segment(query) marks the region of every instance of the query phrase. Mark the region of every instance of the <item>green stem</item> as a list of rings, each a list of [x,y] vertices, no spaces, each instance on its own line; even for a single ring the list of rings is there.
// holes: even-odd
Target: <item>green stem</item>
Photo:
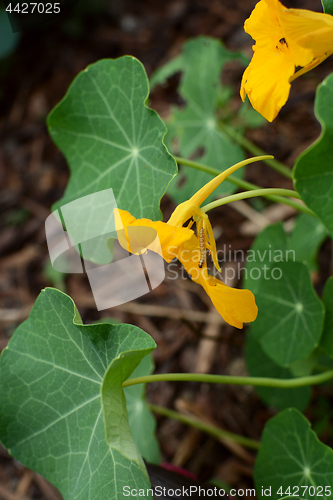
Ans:
[[[300,199],[298,193],[292,190],[283,189],[275,188],[265,188],[249,191],[243,192],[221,198],[202,207],[201,208],[203,212],[207,212],[219,206],[221,206],[234,201],[255,197],[262,196],[266,194],[278,195],[287,197],[291,197],[295,198]]]
[[[240,134],[233,128],[223,123],[219,123],[219,128],[224,132],[231,138],[245,149],[255,156],[259,156],[267,154],[263,150],[254,144],[244,136]],[[264,160],[266,164],[287,178],[292,179],[292,174],[291,170],[282,163],[274,159]]]
[[[218,439],[224,440],[225,439],[231,440],[244,446],[254,449],[259,449],[260,444],[258,441],[236,434],[226,431],[214,425],[204,422],[199,419],[195,417],[191,417],[169,409],[153,404],[149,404],[150,409],[154,412],[178,421],[186,425],[188,425],[208,434]]]
[[[199,374],[191,373],[158,374],[139,377],[127,380],[123,383],[123,387],[126,387],[142,383],[146,383],[162,381],[184,381],[208,383],[230,384],[237,385],[244,385],[268,387],[289,389],[293,388],[316,385],[323,383],[333,379],[333,370],[330,370],[324,373],[290,379],[280,379],[260,377],[243,377],[223,375]]]
[[[296,210],[313,216],[317,217],[308,207],[301,203],[279,196],[266,194],[264,197],[276,203],[284,204],[290,206]],[[174,158],[178,163],[210,174],[217,177],[221,172],[214,168],[201,163],[192,161],[181,157],[174,156]],[[253,190],[260,189],[260,186],[251,183],[230,175],[227,180],[227,181],[232,183],[243,189],[248,190]]]

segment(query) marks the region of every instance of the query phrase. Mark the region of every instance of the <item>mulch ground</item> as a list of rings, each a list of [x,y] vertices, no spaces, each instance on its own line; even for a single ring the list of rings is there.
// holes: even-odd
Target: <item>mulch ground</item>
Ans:
[[[178,54],[185,40],[203,34],[221,38],[228,48],[251,53],[251,40],[243,31],[243,24],[255,4],[254,0],[173,0],[158,3],[153,0],[115,0],[111,2],[100,2],[100,9],[90,0],[82,0],[73,10],[60,19],[21,34],[19,47],[9,60],[0,62],[0,125],[2,140],[0,152],[1,211],[0,220],[0,350],[4,348],[15,329],[27,316],[40,290],[46,286],[60,286],[74,299],[85,323],[91,323],[103,317],[113,317],[140,327],[153,336],[158,345],[154,355],[157,372],[205,372],[240,375],[246,375],[243,353],[244,331],[236,330],[222,323],[202,290],[188,280],[166,281],[150,294],[136,301],[111,310],[97,312],[87,279],[79,275],[68,275],[63,282],[54,283],[47,272],[48,258],[44,225],[53,203],[61,197],[68,180],[69,173],[65,160],[49,138],[45,123],[46,116],[63,96],[74,77],[89,64],[106,57],[115,58],[129,53],[142,61],[149,75],[159,66]],[[262,404],[252,388],[213,386],[203,384],[160,383],[148,385],[148,401],[195,415],[214,423],[229,431],[259,439],[265,422],[275,413]],[[197,431],[165,418],[157,417],[163,460],[183,466],[205,480],[214,476],[234,487],[253,487],[252,476],[255,454],[241,447],[218,442]],[[300,152],[318,136],[320,128],[313,114],[313,101],[317,84],[330,72],[332,60],[328,60],[314,71],[293,83],[291,97],[275,122],[248,133],[249,139],[290,167]],[[0,500],[24,500],[33,499],[58,500],[62,497],[42,478],[14,460],[0,446]],[[223,228],[223,237],[218,240],[220,247],[226,242],[232,248],[248,249],[258,228],[249,215],[245,215],[239,204],[237,209],[227,206],[214,211],[212,223]],[[168,86],[156,89],[149,104],[163,116],[167,116],[170,105],[177,102],[177,78],[172,78]],[[262,186],[292,187],[288,181],[261,164],[250,169],[247,179]],[[327,243],[319,255],[320,270],[314,278],[319,289],[327,273]],[[235,65],[223,76],[238,92],[242,68]],[[275,207],[263,212],[269,220],[289,219],[293,214]],[[321,10],[320,1],[285,1],[286,6]],[[166,196],[162,202],[162,209],[166,215],[174,208],[172,203]],[[193,320],[192,310],[198,315]]]

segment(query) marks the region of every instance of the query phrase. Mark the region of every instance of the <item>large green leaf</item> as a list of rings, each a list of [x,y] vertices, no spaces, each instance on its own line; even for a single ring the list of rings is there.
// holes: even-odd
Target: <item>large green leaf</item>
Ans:
[[[1,380],[0,431],[1,440],[15,458],[27,466],[43,475],[61,491],[65,500],[105,500],[123,498],[123,485],[138,488],[149,488],[144,466],[129,429],[125,399],[122,384],[140,362],[142,358],[154,348],[155,344],[149,335],[134,326],[102,324],[82,325],[77,309],[71,298],[56,289],[45,289],[39,296],[28,319],[17,329],[0,359]]]
[[[323,325],[324,309],[312,286],[308,270],[305,265],[297,262],[281,262],[278,267],[270,267],[265,275],[261,276],[256,295],[256,300],[259,310],[257,319],[251,326],[251,330],[265,352],[274,362],[283,367],[288,367],[291,363],[307,358],[313,350],[318,345]]]
[[[326,311],[325,318],[323,333],[320,344],[320,346],[328,356],[333,358],[333,277],[330,277],[326,282],[323,294],[322,299],[324,303]]]
[[[244,288],[249,288],[254,294],[257,292],[261,276],[271,268],[279,267],[279,262],[291,261],[302,262],[311,270],[317,269],[317,254],[321,245],[328,235],[327,231],[325,227],[318,218],[305,214],[300,214],[296,219],[295,225],[290,235],[286,234],[281,223],[274,224],[267,227],[258,235],[246,256],[246,269],[244,275]]]
[[[295,187],[300,194],[303,200],[321,219],[332,235],[333,233],[333,150],[332,146],[333,140],[333,110],[332,106],[333,98],[333,73],[324,80],[324,81],[317,89],[315,104],[315,113],[317,118],[320,122],[322,129],[321,134],[317,141],[298,157],[293,171]]]
[[[251,376],[258,377],[268,377],[286,379],[291,379],[293,375],[290,369],[281,367],[275,364],[265,353],[251,331],[247,334],[246,343],[246,348],[245,352],[248,371]],[[256,387],[255,390],[267,405],[272,406],[280,410],[290,407],[295,407],[301,411],[305,409],[309,402],[311,395],[311,391],[310,387],[303,387],[292,389],[287,389],[268,387]]]
[[[126,399],[130,426],[134,439],[142,457],[148,462],[158,464],[160,461],[160,451],[158,442],[155,435],[156,427],[156,420],[153,414],[148,407],[145,397],[145,384],[138,384],[124,388]],[[148,375],[152,373],[154,369],[154,364],[152,356],[148,355],[143,358],[140,364],[129,378],[139,377]]]
[[[324,12],[328,14],[333,15],[333,0],[321,0],[323,7]]]
[[[159,202],[172,178],[177,173],[176,164],[163,143],[163,137],[166,131],[165,126],[155,111],[148,108],[145,104],[148,94],[148,80],[142,64],[133,57],[126,56],[115,60],[105,59],[89,66],[76,77],[64,98],[49,115],[48,124],[50,135],[66,157],[71,170],[71,176],[64,197],[56,206],[60,206],[75,199],[112,187],[118,207],[129,211],[136,217],[160,219]]]
[[[288,248],[294,251],[295,261],[302,262],[311,270],[315,270],[318,268],[317,259],[317,254],[323,242],[329,235],[325,227],[318,218],[307,214],[301,214],[297,217],[295,225],[288,241]]]
[[[273,500],[292,494],[297,495],[304,499],[333,498],[332,486],[333,482],[333,450],[319,441],[316,434],[310,429],[310,425],[306,418],[295,409],[287,409],[270,419],[266,425],[263,433],[254,471],[254,477],[256,489],[258,496],[263,499],[268,496]],[[261,489],[272,491],[269,495],[264,496]]]
[[[244,272],[244,287],[250,289],[255,295],[259,310],[258,318],[251,327],[251,331],[259,343],[263,351],[261,355],[269,358],[262,362],[269,369],[269,362],[272,363],[271,369],[275,371],[277,377],[287,376],[287,372],[282,369],[288,366],[296,374],[311,365],[311,361],[304,363],[317,344],[321,330],[323,311],[322,307],[312,287],[309,273],[298,261],[307,265],[308,269],[316,268],[316,255],[319,247],[327,233],[324,227],[317,218],[306,215],[302,215],[297,218],[292,234],[287,236],[281,223],[269,226],[259,234],[246,256],[246,268]],[[285,396],[281,393],[281,403],[275,403],[272,395],[271,403],[282,409]],[[252,374],[259,369],[259,365],[253,365]],[[297,285],[298,278],[302,284],[301,289]],[[267,391],[259,389],[260,394],[264,395]],[[311,304],[310,310],[305,304]],[[299,365],[291,366],[295,361]],[[299,304],[304,304],[303,309]]]
[[[269,267],[279,267],[280,262],[289,260],[289,258],[293,258],[292,254],[287,253],[287,238],[281,223],[278,223],[267,227],[258,235],[246,256],[246,269],[244,275],[244,288],[250,289],[255,295],[258,291],[261,283],[261,277],[265,275]]]
[[[247,63],[246,59],[241,54],[228,51],[219,40],[207,37],[200,37],[189,41],[184,45],[182,54],[159,71],[152,79],[152,84],[160,83],[176,71],[182,70],[182,78],[179,90],[180,95],[186,102],[186,106],[182,109],[174,109],[172,116],[168,123],[168,132],[167,139],[172,151],[173,138],[179,140],[179,151],[182,156],[188,158],[202,150],[200,161],[221,171],[244,159],[244,154],[239,146],[232,141],[220,128],[218,122],[218,108],[223,104],[225,108],[230,97],[229,90],[221,85],[220,77],[223,66],[229,61],[238,60]],[[210,175],[203,172],[192,170],[190,172],[182,170],[169,187],[168,193],[179,203],[189,198],[207,182],[211,179]],[[235,190],[235,186],[226,180],[213,195],[230,193]]]

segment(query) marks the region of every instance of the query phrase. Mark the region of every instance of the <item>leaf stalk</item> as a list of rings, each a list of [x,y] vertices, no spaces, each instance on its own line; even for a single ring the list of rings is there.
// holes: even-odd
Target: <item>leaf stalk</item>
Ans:
[[[245,149],[255,156],[259,156],[267,154],[263,150],[254,144],[248,139],[242,135],[238,133],[235,129],[221,122],[219,124],[219,128],[224,132],[232,139]],[[263,160],[267,165],[275,170],[285,177],[291,179],[292,179],[292,172],[287,166],[275,159]]]
[[[307,206],[300,202],[297,202],[286,197],[266,193],[266,194],[261,195],[272,202],[284,204],[290,206],[296,210],[313,216],[317,217],[315,213],[310,210]],[[185,166],[201,171],[208,173],[214,176],[218,176],[221,172],[214,168],[210,166],[184,158],[176,156],[173,156],[176,162]],[[230,182],[240,188],[247,190],[256,190],[261,189],[260,186],[251,183],[242,179],[230,175],[226,182]]]
[[[223,440],[230,440],[247,447],[253,449],[258,450],[260,445],[258,441],[233,433],[229,432],[214,425],[203,421],[198,418],[186,415],[158,405],[148,404],[149,408],[155,413],[159,414],[178,421],[184,424],[195,428],[218,439]]]
[[[268,194],[289,197],[300,199],[300,197],[296,191],[284,189],[274,188],[263,188],[239,193],[232,195],[223,197],[202,207],[203,212],[207,212],[219,206],[222,206],[226,204],[231,202],[250,198],[255,197],[264,196]]]
[[[123,388],[142,383],[147,383],[165,381],[185,381],[190,382],[213,383],[233,385],[243,385],[267,387],[289,389],[307,386],[317,385],[333,379],[333,370],[330,370],[323,373],[290,379],[281,379],[261,377],[247,377],[224,375],[201,374],[195,373],[183,373],[161,374],[150,375],[129,379],[123,383]]]

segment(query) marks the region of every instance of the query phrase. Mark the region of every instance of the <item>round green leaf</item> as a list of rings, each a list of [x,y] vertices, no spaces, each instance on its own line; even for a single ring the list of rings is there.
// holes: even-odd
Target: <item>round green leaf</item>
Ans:
[[[71,176],[64,197],[56,206],[60,206],[75,199],[110,188],[112,188],[119,208],[127,210],[136,217],[146,217],[152,219],[160,219],[159,202],[171,180],[177,171],[175,160],[168,152],[163,142],[166,128],[159,116],[145,105],[149,91],[146,73],[141,63],[133,57],[126,56],[115,60],[105,59],[89,66],[76,77],[63,100],[55,108],[48,117],[48,126],[51,137],[66,157],[71,171]]]
[[[279,262],[290,261],[295,261],[305,263],[310,270],[317,269],[316,257],[320,246],[328,235],[327,230],[317,217],[312,216],[305,214],[300,214],[296,219],[295,225],[290,235],[287,236],[281,223],[271,225],[267,227],[258,235],[250,249],[246,255],[246,269],[244,273],[244,287],[249,289],[256,295],[259,285],[261,276],[267,272],[267,267],[279,267]]]
[[[271,266],[265,275],[260,278],[256,295],[256,300],[259,310],[257,319],[251,326],[251,330],[265,352],[274,362],[281,366],[287,367],[293,362],[307,358],[311,352],[318,344],[322,329],[324,314],[323,306],[313,289],[309,273],[305,265],[297,262],[280,262],[278,267]]]
[[[261,282],[260,279],[265,273],[270,266],[274,264],[273,268],[279,265],[281,261],[288,260],[290,256],[287,252],[287,238],[283,227],[281,223],[268,226],[262,231],[258,235],[246,256],[246,269],[244,275],[244,288],[249,289],[256,295],[258,291]]]
[[[131,325],[104,324],[82,325],[77,309],[71,298],[56,289],[45,289],[39,296],[28,319],[17,329],[0,358],[0,389],[1,393],[0,410],[0,439],[14,457],[28,467],[42,474],[61,491],[65,500],[106,500],[123,498],[123,486],[149,488],[145,468],[130,431],[122,382],[128,378],[144,356],[154,349],[155,343],[148,334]]]
[[[317,254],[320,247],[324,241],[329,235],[325,227],[318,218],[307,214],[301,214],[297,216],[295,225],[290,236],[288,243],[288,247],[294,251],[296,261],[305,263],[310,270],[315,270],[318,268],[317,261]]]
[[[322,131],[320,136],[317,141],[298,157],[293,171],[295,187],[301,196],[303,201],[319,216],[332,235],[333,233],[333,172],[332,168],[333,160],[333,110],[332,106],[333,98],[333,74],[330,74],[317,89],[315,104],[315,114],[321,125]]]
[[[202,36],[184,43],[182,54],[162,68],[152,79],[154,84],[160,83],[174,72],[182,70],[182,77],[178,92],[187,104],[180,109],[174,109],[171,117],[168,122],[168,130],[167,139],[169,147],[173,151],[173,139],[179,140],[179,150],[182,157],[189,158],[195,156],[199,161],[221,171],[244,159],[244,154],[242,150],[219,126],[218,110],[221,106],[221,98],[224,97],[223,108],[231,96],[221,84],[221,71],[227,62],[238,60],[247,64],[247,60],[242,54],[228,51],[219,40]],[[209,174],[196,170],[181,169],[180,174],[172,181],[168,192],[178,204],[190,198],[199,189],[212,178]],[[234,192],[236,187],[232,184],[225,180],[208,200],[212,199],[218,194],[225,194]],[[240,177],[243,172],[239,171],[234,174]]]
[[[333,453],[332,449],[320,442],[315,434],[310,428],[310,424],[304,416],[295,409],[291,408],[283,411],[268,421],[263,433],[254,471],[254,479],[258,497],[262,499],[267,498],[262,494],[262,490],[270,490],[272,494],[268,495],[272,500],[280,499],[291,493],[299,496],[304,499],[333,498],[332,486],[333,482]],[[324,491],[327,486],[327,495]],[[288,487],[292,488],[286,493]],[[283,492],[279,494],[279,490]]]

